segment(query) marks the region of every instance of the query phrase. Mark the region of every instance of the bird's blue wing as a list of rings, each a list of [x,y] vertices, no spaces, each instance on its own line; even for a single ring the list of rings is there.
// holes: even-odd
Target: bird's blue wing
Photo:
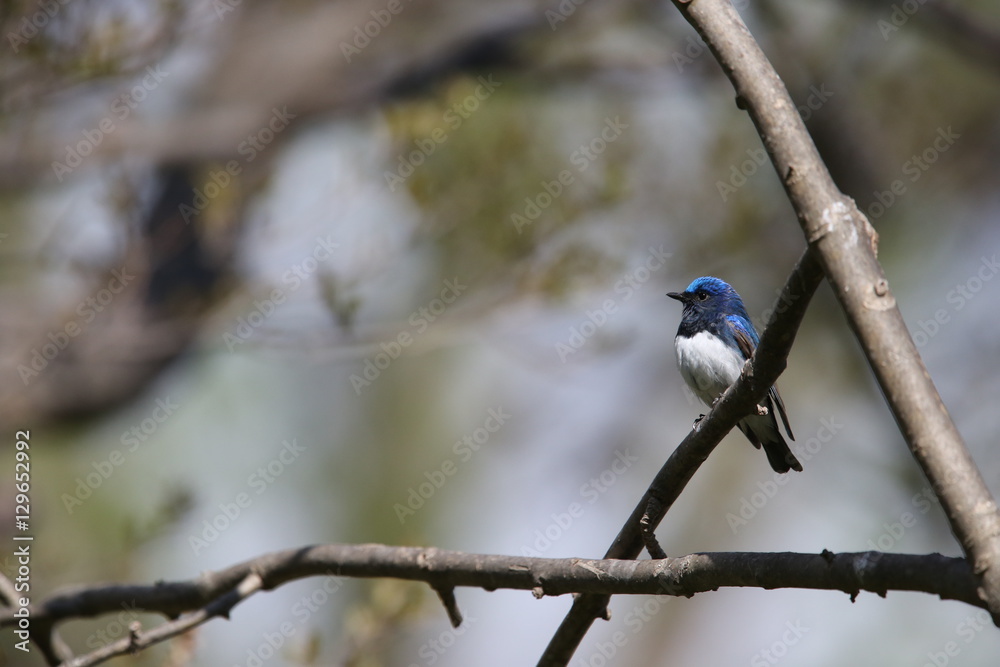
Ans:
[[[736,343],[745,359],[749,359],[755,350],[759,342],[758,336],[751,323],[737,315],[729,315],[726,319],[726,323]]]
[[[731,315],[727,317],[727,323],[739,348],[746,359],[750,358],[759,343],[759,338],[751,323],[739,316]],[[784,404],[775,384],[770,388],[768,396],[775,407],[789,437],[794,440],[787,417]],[[775,429],[778,426],[775,421]]]

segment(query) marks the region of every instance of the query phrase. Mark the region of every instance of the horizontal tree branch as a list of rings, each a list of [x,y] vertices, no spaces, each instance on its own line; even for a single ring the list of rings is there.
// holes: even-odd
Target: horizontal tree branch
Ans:
[[[537,597],[575,593],[599,594],[655,594],[687,597],[723,587],[800,588],[843,591],[853,597],[865,590],[884,596],[889,590],[918,591],[983,607],[976,591],[976,580],[966,560],[934,554],[916,555],[869,552],[833,554],[775,553],[702,553],[660,560],[591,560],[575,558],[556,559],[474,554],[428,548],[336,544],[311,546],[266,554],[217,572],[207,572],[192,580],[139,585],[107,584],[57,592],[30,608],[32,620],[53,627],[63,621],[119,612],[123,603],[141,611],[162,613],[173,620],[145,632],[137,623],[130,627],[129,636],[82,657],[63,663],[67,667],[91,666],[115,656],[136,651],[190,629],[216,616],[228,617],[229,610],[258,590],[271,590],[287,582],[314,576],[387,577],[425,582],[437,590],[467,587],[531,590]],[[0,626],[11,626],[17,621],[10,609],[0,612]]]

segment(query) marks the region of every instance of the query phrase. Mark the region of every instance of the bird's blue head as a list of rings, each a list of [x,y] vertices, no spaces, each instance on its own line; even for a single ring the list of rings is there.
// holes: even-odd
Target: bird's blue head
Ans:
[[[718,278],[707,276],[695,279],[682,293],[671,292],[666,295],[682,302],[683,311],[679,334],[692,335],[698,331],[707,330],[717,334],[726,317],[735,315],[749,323],[750,319],[740,296],[729,284]]]

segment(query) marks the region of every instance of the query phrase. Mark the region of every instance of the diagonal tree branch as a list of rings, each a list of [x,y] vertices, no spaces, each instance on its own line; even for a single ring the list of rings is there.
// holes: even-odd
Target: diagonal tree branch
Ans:
[[[129,629],[129,635],[83,656],[62,662],[63,667],[89,667],[126,653],[133,653],[182,633],[216,617],[228,617],[232,608],[259,590],[270,590],[288,582],[314,576],[388,577],[425,582],[437,590],[451,590],[457,586],[532,590],[537,596],[573,593],[602,594],[656,594],[687,597],[723,587],[802,588],[844,591],[854,598],[863,590],[885,596],[888,590],[919,591],[983,607],[976,593],[976,579],[965,559],[945,557],[939,554],[917,555],[870,552],[833,554],[773,553],[702,553],[656,561],[559,559],[473,554],[435,549],[370,545],[320,545],[269,553],[217,572],[208,572],[192,580],[141,585],[100,585],[57,593],[31,608],[32,620],[53,627],[59,622],[117,612],[123,603],[139,610],[161,613],[173,619],[145,632],[137,621]],[[0,612],[0,627],[17,623],[12,610]]]
[[[779,77],[728,0],[699,0],[689,3],[674,0],[688,21],[698,30],[722,66],[761,135],[796,210],[805,236],[817,251],[825,273],[866,356],[895,419],[911,451],[938,496],[953,531],[975,571],[981,577],[979,593],[993,616],[994,623],[1000,626],[1000,512],[939,395],[907,329],[877,257],[877,235],[853,201],[839,195],[819,157],[803,161],[773,148],[793,142],[816,151]]]

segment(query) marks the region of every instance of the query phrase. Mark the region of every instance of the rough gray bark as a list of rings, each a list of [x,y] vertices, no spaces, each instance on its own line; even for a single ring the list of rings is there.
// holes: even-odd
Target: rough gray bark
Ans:
[[[61,621],[118,612],[124,603],[137,610],[161,613],[173,619],[149,630],[134,622],[127,636],[80,657],[50,658],[50,663],[71,667],[89,667],[119,655],[133,653],[187,631],[215,617],[227,617],[234,606],[261,590],[270,590],[291,581],[313,576],[388,577],[425,582],[440,592],[454,624],[458,620],[452,592],[458,586],[531,590],[537,597],[575,593],[600,594],[655,594],[687,597],[723,587],[804,588],[844,591],[854,597],[864,590],[884,596],[888,590],[920,591],[981,606],[973,573],[965,559],[931,555],[884,554],[879,552],[802,554],[798,553],[703,553],[661,560],[616,560],[554,559],[472,554],[427,548],[332,544],[305,547],[266,554],[218,572],[207,572],[193,580],[142,585],[96,585],[54,594],[31,608],[32,625],[52,629]],[[17,624],[10,609],[0,612],[0,628]]]

